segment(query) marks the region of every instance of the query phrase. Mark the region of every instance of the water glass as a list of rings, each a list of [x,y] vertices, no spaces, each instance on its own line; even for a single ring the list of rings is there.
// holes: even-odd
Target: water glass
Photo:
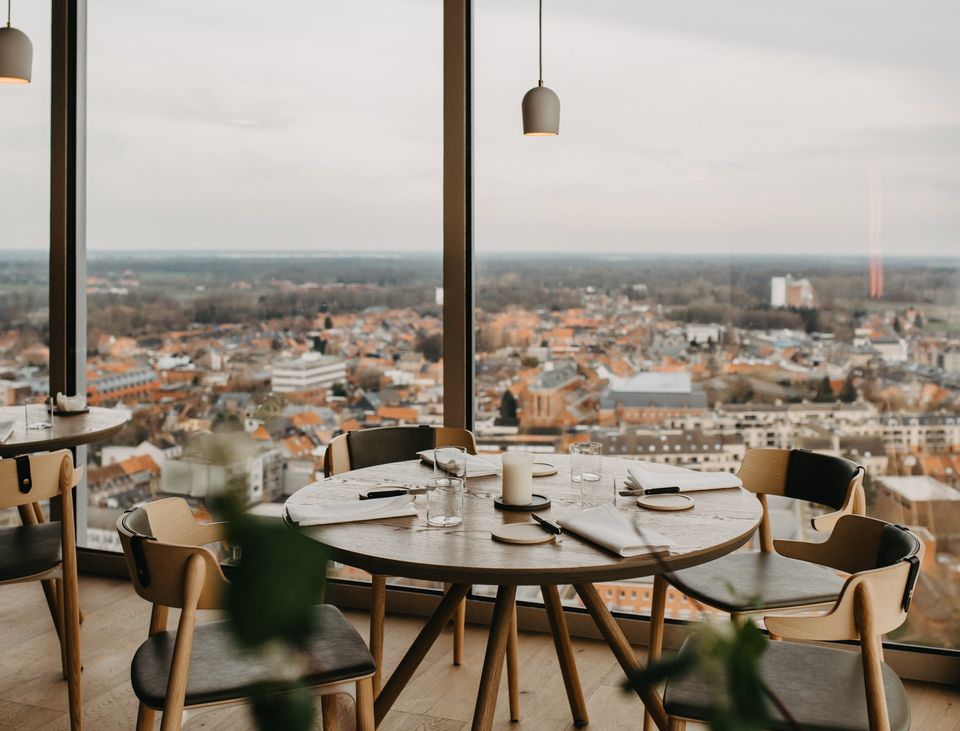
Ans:
[[[48,413],[48,399],[41,400],[28,397],[24,404],[25,426],[27,430],[37,430],[50,429],[52,426],[51,420],[53,416],[52,412]]]
[[[465,480],[466,476],[467,460],[467,454],[465,448],[459,447],[440,447],[434,449],[434,476],[439,477],[443,475],[448,475],[461,478]]]
[[[590,482],[600,482],[601,474],[602,444],[598,442],[576,442],[570,445],[571,481],[575,483]]]
[[[436,477],[427,481],[427,521],[429,525],[441,527],[448,527],[460,524],[463,519],[464,479],[457,477]]]

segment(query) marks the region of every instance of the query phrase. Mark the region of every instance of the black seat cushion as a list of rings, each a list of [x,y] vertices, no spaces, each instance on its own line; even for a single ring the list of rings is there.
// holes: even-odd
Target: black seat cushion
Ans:
[[[0,581],[6,581],[44,572],[57,566],[61,561],[61,522],[47,522],[33,526],[21,526],[0,528]]]
[[[225,622],[196,625],[185,702],[186,706],[220,702],[248,697],[258,685],[279,682],[264,665],[259,664],[238,645]],[[346,681],[370,675],[375,671],[374,661],[362,638],[335,607],[321,604],[315,608],[317,630],[311,647],[308,668],[303,678],[308,685],[317,685]],[[139,647],[132,662],[131,675],[133,689],[138,699],[151,708],[163,709],[176,635],[176,630],[170,630],[150,638]]]
[[[805,731],[869,731],[861,653],[827,647],[777,641],[769,644],[761,659],[761,672],[764,679]],[[670,680],[665,688],[664,705],[669,714],[683,718],[707,720],[713,711],[716,695],[723,692],[725,681],[696,670],[680,680]],[[905,731],[910,728],[911,719],[909,705],[903,685],[894,671],[884,663],[882,672],[892,731]],[[792,731],[793,727],[773,710],[775,720],[767,728],[777,731]],[[691,639],[684,643],[681,653],[689,651]]]
[[[698,566],[665,575],[667,581],[687,595],[705,604],[730,612],[742,612],[826,603],[837,599],[844,580],[832,569],[815,564],[782,556],[776,553],[758,552],[738,552]]]

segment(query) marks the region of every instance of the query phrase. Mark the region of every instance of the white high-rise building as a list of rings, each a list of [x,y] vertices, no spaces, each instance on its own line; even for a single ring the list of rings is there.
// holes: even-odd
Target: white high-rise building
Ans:
[[[338,358],[317,353],[309,353],[297,359],[283,359],[274,363],[272,369],[271,388],[276,393],[285,393],[315,390],[346,382],[346,363]]]
[[[772,307],[786,307],[786,277],[771,277],[771,294],[770,303]]]

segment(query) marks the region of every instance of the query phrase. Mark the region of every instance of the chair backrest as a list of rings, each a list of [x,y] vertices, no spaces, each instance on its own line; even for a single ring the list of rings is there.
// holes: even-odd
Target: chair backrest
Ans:
[[[871,632],[878,637],[897,628],[905,621],[919,572],[923,549],[923,543],[905,527],[858,515],[843,515],[838,520],[829,538],[820,544],[797,541],[775,541],[776,550],[782,555],[827,566],[850,574],[836,602],[830,610],[821,615],[768,617],[764,621],[771,632],[787,638],[832,641],[860,639],[865,633],[858,596],[868,596]]]
[[[0,507],[16,507],[69,494],[73,484],[73,459],[70,450],[60,450],[47,454],[26,456],[0,460]]]
[[[222,524],[199,524],[194,518],[188,504],[181,498],[165,498],[127,511],[119,517],[116,523],[128,569],[136,591],[143,598],[157,605],[179,608],[184,606],[185,583],[188,563],[193,556],[198,556],[203,562],[203,584],[196,609],[222,609],[222,594],[227,582],[217,558],[211,550],[202,546],[222,539]]]
[[[436,427],[423,425],[382,427],[352,431],[338,436],[328,445],[324,459],[324,470],[327,477],[347,471],[415,458],[417,452],[438,447],[463,447],[469,454],[476,454],[475,438],[469,430],[450,427]]]
[[[812,502],[838,510],[843,508],[862,476],[863,468],[850,460],[799,449],[752,449],[747,452],[737,473],[743,481],[745,488],[757,494],[777,495]]]

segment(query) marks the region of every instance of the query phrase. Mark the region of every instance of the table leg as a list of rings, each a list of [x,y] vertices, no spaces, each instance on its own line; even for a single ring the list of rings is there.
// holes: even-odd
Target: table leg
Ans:
[[[632,647],[611,614],[607,609],[595,587],[591,584],[576,584],[574,587],[592,618],[623,669],[629,676],[640,670],[642,666],[636,657]],[[637,692],[658,729],[666,731],[668,727],[668,718],[661,699],[653,688],[646,688]]]
[[[409,681],[429,650],[447,625],[460,603],[466,596],[470,589],[470,584],[453,584],[416,638],[391,676],[377,696],[375,703],[375,713],[376,723],[378,727],[403,689]],[[503,659],[501,654],[501,664]]]
[[[378,694],[381,687],[382,660],[383,654],[386,593],[386,576],[376,574],[371,576],[370,638],[369,647],[377,668],[373,677],[373,684],[374,694]]]
[[[507,648],[507,671],[510,717],[512,722],[519,722],[521,713],[520,706],[518,629],[517,624],[517,611],[515,601],[512,607]]]
[[[541,591],[552,633],[564,684],[575,726],[580,727],[588,725],[589,721],[585,702],[576,667],[573,650],[557,585],[543,585]]]
[[[516,586],[499,586],[490,628],[472,725],[472,731],[490,731],[492,725],[513,615],[516,592]]]

